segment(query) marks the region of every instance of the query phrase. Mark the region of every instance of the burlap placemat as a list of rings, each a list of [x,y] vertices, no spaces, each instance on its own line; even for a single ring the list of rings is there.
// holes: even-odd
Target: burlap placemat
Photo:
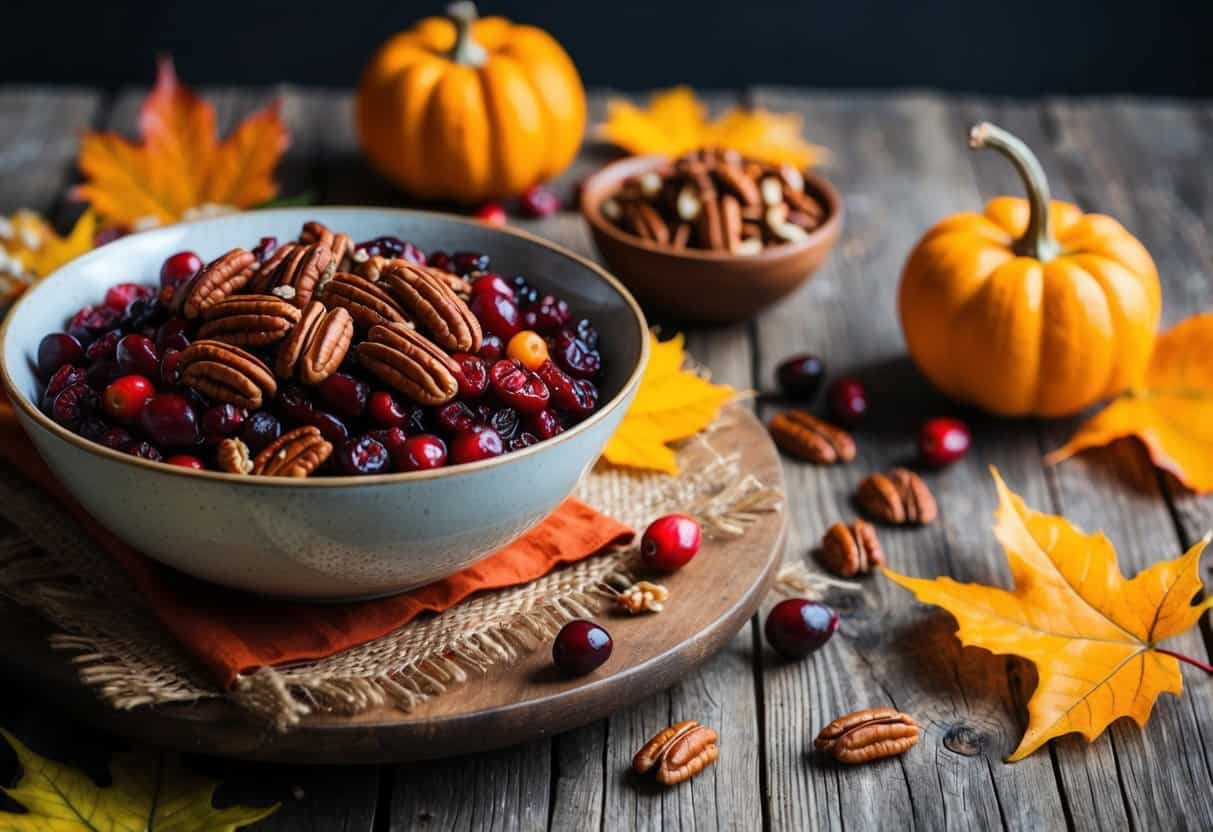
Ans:
[[[566,621],[593,614],[629,581],[637,553],[636,545],[604,553],[559,570],[527,585],[480,594],[439,615],[420,618],[381,638],[319,660],[257,670],[240,678],[234,690],[222,691],[202,675],[147,611],[123,572],[67,514],[9,468],[0,466],[0,512],[20,533],[0,545],[0,594],[38,612],[55,627],[50,646],[71,655],[82,681],[113,707],[127,709],[145,705],[224,697],[259,719],[286,731],[312,712],[352,714],[388,704],[405,711],[492,667],[513,662],[549,640]],[[575,492],[582,501],[638,529],[657,516],[677,510],[698,517],[708,537],[741,536],[759,513],[778,510],[781,494],[741,469],[739,456],[716,447],[741,412],[733,405],[710,430],[683,445],[678,454],[682,476],[676,478],[599,466],[586,477]]]

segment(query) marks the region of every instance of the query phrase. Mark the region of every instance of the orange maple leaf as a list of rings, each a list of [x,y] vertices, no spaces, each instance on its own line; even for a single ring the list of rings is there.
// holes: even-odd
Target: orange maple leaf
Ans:
[[[1143,443],[1155,465],[1174,474],[1186,486],[1200,493],[1213,492],[1213,313],[1204,313],[1186,319],[1159,336],[1142,383],[1113,402],[1085,423],[1066,444],[1046,457],[1051,464],[1065,459],[1086,448],[1103,445],[1124,437],[1135,436]]]
[[[113,132],[87,132],[82,138],[78,165],[86,181],[73,190],[73,198],[86,200],[108,224],[138,228],[175,222],[201,209],[247,209],[274,198],[277,192],[272,173],[290,141],[276,101],[246,118],[224,141],[218,142],[214,107],[179,83],[171,59],[159,60],[156,84],[141,106],[138,122],[141,143],[132,142]]]
[[[1176,559],[1157,563],[1128,580],[1120,572],[1113,547],[1103,533],[1084,534],[1064,518],[1033,511],[1008,488],[993,468],[999,499],[993,531],[1007,553],[1015,586],[1013,591],[977,584],[962,584],[944,576],[933,580],[906,577],[885,569],[886,577],[911,590],[920,601],[943,607],[957,619],[960,642],[996,653],[1020,655],[1036,664],[1039,682],[1028,704],[1029,724],[1020,744],[1007,761],[1021,760],[1052,738],[1076,731],[1093,741],[1113,720],[1126,715],[1143,727],[1160,692],[1182,692],[1179,658],[1212,673],[1213,667],[1158,647],[1157,643],[1194,627],[1213,600],[1191,603],[1202,589],[1198,566],[1207,538]]]

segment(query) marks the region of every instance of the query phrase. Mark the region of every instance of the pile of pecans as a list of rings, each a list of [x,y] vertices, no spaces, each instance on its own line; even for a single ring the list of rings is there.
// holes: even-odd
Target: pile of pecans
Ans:
[[[652,242],[678,250],[690,248],[752,256],[771,246],[803,240],[826,220],[826,208],[806,189],[803,174],[794,167],[772,165],[743,158],[739,152],[729,149],[708,149],[687,153],[670,164],[625,180],[620,190],[602,203],[601,211],[607,219],[625,231]]]

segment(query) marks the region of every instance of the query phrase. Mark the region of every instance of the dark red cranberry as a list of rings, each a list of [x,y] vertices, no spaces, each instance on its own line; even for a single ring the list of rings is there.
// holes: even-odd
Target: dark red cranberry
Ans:
[[[167,464],[194,470],[204,470],[206,466],[200,459],[195,456],[186,454],[179,454],[171,456],[164,460]]]
[[[507,446],[509,451],[513,452],[537,444],[540,440],[534,434],[524,431],[508,440]]]
[[[87,375],[84,370],[73,365],[62,365],[50,378],[43,393],[41,402],[43,411],[49,411],[55,396],[68,386],[78,383],[87,383]]]
[[[408,416],[408,412],[390,392],[384,391],[375,391],[370,396],[368,402],[368,411],[371,418],[375,423],[384,427],[398,427],[404,425]]]
[[[181,373],[180,366],[182,359],[182,350],[169,348],[165,350],[162,356],[160,364],[160,379],[165,385],[174,386],[179,383]]]
[[[304,426],[310,424],[314,406],[305,389],[299,385],[288,385],[281,388],[275,400],[279,416],[291,426]]]
[[[103,305],[99,307],[88,306],[78,311],[69,322],[67,329],[72,336],[82,341],[91,341],[99,335],[117,326],[122,318],[122,312]]]
[[[459,367],[459,371],[456,375],[458,381],[460,396],[466,399],[476,399],[483,395],[488,388],[489,380],[488,373],[489,367],[487,362],[481,357],[465,353],[457,353],[451,356]]]
[[[102,360],[116,360],[117,345],[123,336],[122,330],[113,330],[102,335],[90,344],[85,351],[85,358],[90,362]]]
[[[574,376],[581,378],[592,378],[601,371],[601,355],[573,331],[562,330],[556,337],[553,353],[555,359],[564,370]]]
[[[501,437],[491,428],[478,426],[454,436],[450,443],[449,450],[451,461],[455,464],[475,462],[498,456],[504,452],[504,446]]]
[[[500,360],[505,355],[505,347],[503,341],[495,335],[485,334],[482,340],[482,346],[477,355],[490,363]]]
[[[488,426],[495,430],[503,439],[509,440],[517,433],[519,426],[519,414],[515,409],[506,407],[494,411],[488,419]]]
[[[809,402],[816,397],[824,379],[825,365],[819,357],[809,354],[803,354],[788,358],[779,364],[776,371],[777,382],[784,395],[791,400]]]
[[[107,291],[104,300],[105,305],[120,312],[124,311],[135,299],[155,297],[156,291],[154,287],[133,283],[121,283],[110,287]]]
[[[476,413],[464,402],[457,400],[435,408],[432,413],[432,420],[439,430],[447,434],[455,434],[471,430],[476,421]]]
[[[549,408],[528,416],[527,423],[531,431],[540,439],[548,439],[564,431],[564,427],[557,413]]]
[[[141,375],[152,378],[160,374],[160,358],[154,343],[144,335],[138,334],[131,334],[122,338],[117,345],[116,356],[118,365],[123,373]]]
[[[439,270],[449,272],[453,272],[453,263],[450,255],[444,251],[439,250],[430,254],[427,259],[427,265]]]
[[[79,340],[65,332],[49,333],[41,339],[37,352],[37,370],[42,379],[47,380],[61,367],[65,365],[79,365],[83,363],[84,357],[84,350]]]
[[[313,410],[307,423],[319,429],[324,438],[335,446],[339,446],[345,443],[349,438],[349,430],[347,424],[334,414],[320,410]]]
[[[511,360],[501,360],[494,364],[490,371],[490,382],[494,392],[499,400],[522,413],[535,413],[547,407],[550,399],[550,391],[539,376]]]
[[[51,408],[51,417],[58,423],[70,429],[76,429],[85,418],[96,415],[99,405],[99,399],[96,392],[87,384],[75,383],[66,387],[55,396]]]
[[[248,417],[248,410],[227,403],[211,406],[203,412],[200,423],[203,434],[208,437],[227,437],[235,435],[242,428]]]
[[[351,476],[371,475],[386,472],[390,459],[388,451],[383,444],[369,436],[363,436],[345,443],[335,453],[335,464],[340,473]]]
[[[171,318],[159,327],[156,334],[155,343],[157,349],[163,353],[166,349],[185,349],[191,342],[189,336],[191,329],[190,322],[182,318]]]
[[[146,401],[139,413],[138,422],[141,431],[158,445],[169,447],[186,447],[195,444],[199,438],[198,420],[194,409],[185,396],[173,393],[161,393],[153,396]]]
[[[598,389],[587,379],[573,379],[549,360],[538,367],[535,371],[550,389],[552,405],[560,409],[579,416],[584,416],[593,412],[597,405],[598,397]]]
[[[126,446],[133,442],[134,438],[130,432],[123,428],[119,427],[113,427],[104,432],[96,441],[100,444],[108,448],[115,450],[124,450]]]
[[[274,236],[266,236],[260,238],[258,243],[251,252],[257,257],[258,262],[264,263],[269,257],[278,247],[278,239]]]
[[[198,255],[190,251],[184,251],[175,254],[166,259],[162,265],[160,272],[160,283],[162,287],[174,286],[192,277],[204,264]]]
[[[518,308],[511,299],[493,294],[483,294],[472,299],[470,308],[486,331],[506,342],[521,330],[521,318]]]
[[[507,221],[505,209],[500,205],[496,203],[486,203],[476,210],[474,217],[484,223],[494,226],[504,226]]]
[[[158,326],[167,318],[167,308],[156,299],[136,298],[126,308],[121,319],[123,328],[129,332],[140,332],[150,337],[154,337]]]
[[[130,442],[121,449],[127,453],[145,459],[158,462],[163,460],[163,455],[157,447],[146,441]]]
[[[370,431],[367,435],[375,440],[385,447],[390,457],[395,461],[404,453],[404,447],[409,437],[401,427],[391,427],[382,429]]]
[[[932,467],[942,467],[961,459],[968,452],[971,442],[971,435],[967,426],[958,419],[940,417],[929,420],[923,424],[919,434],[919,450],[923,462]]]
[[[443,467],[447,460],[447,447],[441,438],[431,434],[419,434],[408,438],[398,453],[393,452],[393,462],[396,469],[402,471],[428,470]]]
[[[699,524],[691,517],[681,514],[670,514],[659,518],[651,523],[643,534],[641,548],[641,555],[645,564],[651,568],[665,572],[674,572],[690,561],[699,550],[701,542],[701,530]]]
[[[501,275],[494,273],[484,273],[473,282],[471,293],[473,297],[485,294],[494,294],[514,300],[514,294],[512,287]]]
[[[569,322],[571,315],[568,305],[565,301],[550,295],[546,295],[539,300],[527,314],[533,316],[533,320],[528,324],[530,328],[542,333],[551,333],[561,329]]]
[[[455,252],[452,258],[452,265],[454,272],[462,276],[475,272],[489,272],[490,258],[486,255],[475,252],[461,251]]]
[[[370,393],[370,386],[365,382],[341,372],[329,376],[317,388],[321,398],[340,415],[349,418],[357,418],[365,411]]]
[[[254,455],[259,452],[280,436],[281,432],[281,426],[277,418],[272,414],[266,411],[257,411],[250,415],[243,425],[240,431],[240,438]]]
[[[86,375],[88,383],[94,390],[102,391],[123,374],[115,361],[101,360],[90,365]]]
[[[568,676],[579,676],[588,674],[602,665],[610,657],[613,647],[613,642],[610,635],[604,628],[592,621],[584,619],[576,619],[564,625],[554,640],[552,652],[554,664],[560,672]]]
[[[525,190],[520,199],[520,204],[524,214],[533,218],[544,218],[550,216],[560,210],[562,204],[559,197],[552,189],[539,185],[535,185]]]
[[[837,613],[825,604],[800,598],[790,598],[782,601],[774,606],[767,617],[764,628],[767,641],[782,657],[789,659],[801,659],[813,653],[827,642],[836,630],[839,619]]]
[[[131,374],[122,376],[107,386],[102,396],[102,401],[105,412],[112,419],[123,424],[133,424],[137,419],[145,404],[156,392],[154,385],[144,376]]]
[[[855,426],[862,422],[868,410],[867,392],[860,380],[850,377],[842,377],[831,384],[828,393],[829,410],[834,420],[845,426]]]

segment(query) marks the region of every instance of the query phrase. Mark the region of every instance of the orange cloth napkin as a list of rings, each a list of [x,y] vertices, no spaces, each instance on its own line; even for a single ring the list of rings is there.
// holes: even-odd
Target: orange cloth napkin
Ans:
[[[610,545],[628,543],[635,532],[572,497],[527,535],[473,566],[434,584],[400,595],[363,602],[324,605],[293,603],[250,595],[195,579],[142,556],[98,524],[68,493],[42,461],[18,423],[11,406],[0,391],[0,439],[4,458],[39,486],[51,493],[125,570],[162,624],[226,689],[238,676],[263,666],[324,657],[391,632],[425,612],[442,612],[477,592],[523,584],[543,576],[560,565],[582,560]]]

